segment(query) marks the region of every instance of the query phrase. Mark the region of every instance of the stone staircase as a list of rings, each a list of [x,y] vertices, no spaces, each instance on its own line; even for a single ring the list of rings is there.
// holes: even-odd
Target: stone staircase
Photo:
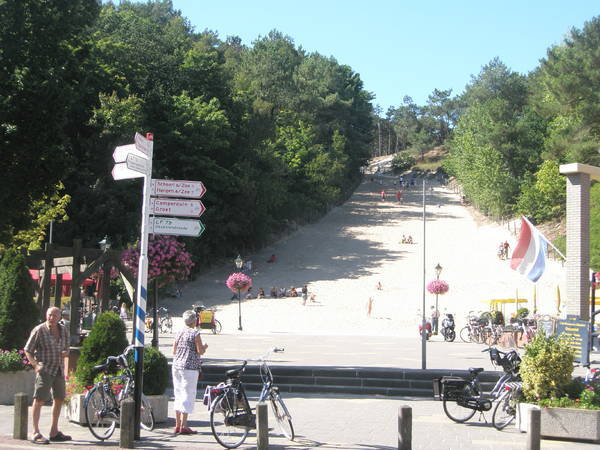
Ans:
[[[433,397],[432,380],[444,376],[468,376],[468,370],[429,370],[376,367],[288,366],[270,366],[276,384],[283,393],[311,393],[394,396]],[[204,378],[198,383],[199,392],[203,392],[205,385],[215,385],[224,380],[225,371],[236,367],[231,365],[204,364],[203,369]],[[260,392],[262,385],[258,365],[249,365],[246,368],[242,378],[246,390],[253,392]],[[502,373],[490,371],[479,374],[484,393],[490,391]]]

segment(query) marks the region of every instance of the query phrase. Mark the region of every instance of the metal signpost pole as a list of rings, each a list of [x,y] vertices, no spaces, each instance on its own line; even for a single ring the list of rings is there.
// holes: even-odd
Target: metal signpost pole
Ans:
[[[426,368],[426,343],[427,339],[426,320],[426,296],[425,289],[426,281],[425,276],[426,270],[425,266],[426,256],[425,248],[426,250],[426,207],[425,178],[423,178],[423,193],[422,191],[423,215],[423,278],[422,313],[422,332],[421,337],[422,369],[425,370]]]
[[[145,136],[149,143],[147,147],[148,153],[148,160],[146,172],[144,176],[141,231],[140,254],[138,269],[137,292],[137,302],[135,314],[135,377],[134,398],[135,404],[134,433],[134,439],[140,440],[140,421],[141,399],[143,384],[143,366],[144,344],[145,320],[147,300],[147,289],[148,259],[147,255],[148,247],[149,205],[150,195],[150,186],[152,170],[153,142],[153,135],[149,133]]]

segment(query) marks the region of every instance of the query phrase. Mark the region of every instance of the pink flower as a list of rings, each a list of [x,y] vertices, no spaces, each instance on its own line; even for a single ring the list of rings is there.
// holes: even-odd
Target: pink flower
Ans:
[[[238,292],[243,293],[247,292],[250,287],[252,287],[252,279],[243,273],[239,272],[230,275],[226,282],[227,287],[233,292],[238,293]]]
[[[449,286],[445,281],[439,280],[433,280],[427,284],[427,289],[430,293],[434,294],[438,294],[440,295],[444,294],[449,290]]]

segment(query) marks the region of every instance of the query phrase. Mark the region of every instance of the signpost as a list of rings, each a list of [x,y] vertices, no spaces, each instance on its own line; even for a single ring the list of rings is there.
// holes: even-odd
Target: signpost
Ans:
[[[570,346],[574,351],[575,361],[580,363],[585,366],[589,363],[590,342],[589,335],[589,322],[581,320],[576,316],[567,316],[567,320],[559,320],[557,324],[556,334],[565,338]]]
[[[206,209],[200,200],[191,200],[169,199],[152,198],[150,210],[151,214],[163,216],[173,216],[196,217],[200,217]]]
[[[198,220],[190,220],[173,218],[157,217],[150,218],[150,232],[158,234],[173,235],[198,237],[204,232],[205,228],[204,224]]]
[[[205,226],[201,221],[171,217],[150,217],[150,213],[156,216],[171,216],[200,217],[206,209],[200,200],[183,200],[186,199],[199,199],[205,194],[206,190],[202,182],[196,181],[152,179],[153,136],[149,132],[145,138],[136,132],[133,144],[116,147],[113,153],[114,167],[111,174],[115,180],[138,178],[144,178],[139,266],[137,284],[137,297],[134,324],[134,340],[136,368],[134,396],[135,404],[135,440],[140,438],[140,418],[141,396],[143,385],[143,361],[145,322],[147,298],[148,252],[148,233],[198,237],[204,232]],[[162,197],[176,197],[174,198],[151,198],[151,196]],[[158,322],[154,317],[154,323]]]

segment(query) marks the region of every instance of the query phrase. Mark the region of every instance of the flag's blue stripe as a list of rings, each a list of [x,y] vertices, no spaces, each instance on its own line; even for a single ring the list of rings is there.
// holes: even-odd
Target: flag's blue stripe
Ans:
[[[530,280],[534,282],[538,280],[542,275],[545,269],[545,256],[546,252],[547,244],[545,240],[539,236],[539,248],[534,265],[532,267],[528,275],[527,275]]]

